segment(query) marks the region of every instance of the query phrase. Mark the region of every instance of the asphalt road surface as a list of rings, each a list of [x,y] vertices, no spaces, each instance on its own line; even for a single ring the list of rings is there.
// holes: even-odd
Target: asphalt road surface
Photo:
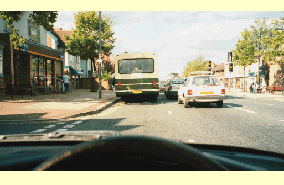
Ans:
[[[177,99],[167,100],[164,94],[160,94],[157,101],[144,99],[132,100],[130,99],[118,102],[106,110],[98,114],[82,117],[75,119],[53,121],[5,122],[3,119],[0,123],[0,134],[46,133],[61,130],[66,130],[70,131],[79,130],[113,130],[121,132],[122,135],[147,135],[196,143],[226,145],[240,146],[284,153],[284,109],[283,102],[279,101],[266,99],[248,98],[233,96],[227,96],[223,108],[217,108],[216,104],[203,104],[188,108],[184,108],[182,104],[177,104]]]

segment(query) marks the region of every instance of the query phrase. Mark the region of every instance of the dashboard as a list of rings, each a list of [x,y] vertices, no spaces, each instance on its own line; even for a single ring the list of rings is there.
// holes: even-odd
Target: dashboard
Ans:
[[[274,153],[251,149],[236,147],[232,147],[212,145],[183,144],[194,148],[197,150],[203,155],[221,164],[230,171],[284,171],[284,158],[282,154]],[[102,155],[97,154],[92,152],[81,157],[89,156],[87,158],[91,164],[93,160],[96,165],[83,165],[74,161],[66,161],[69,163],[74,163],[74,167],[66,169],[69,171],[126,171],[132,170],[133,171],[193,171],[194,169],[190,168],[182,163],[165,158],[162,156],[158,158],[151,158],[140,152],[131,151],[131,155],[123,155],[119,157],[112,157],[117,155],[114,149]],[[8,143],[0,147],[0,171],[31,171],[35,169],[43,163],[53,157],[67,151],[71,151],[81,145],[80,142],[67,142],[62,141],[58,142],[36,142]],[[55,170],[67,170],[59,168]],[[106,159],[101,160],[102,156]]]

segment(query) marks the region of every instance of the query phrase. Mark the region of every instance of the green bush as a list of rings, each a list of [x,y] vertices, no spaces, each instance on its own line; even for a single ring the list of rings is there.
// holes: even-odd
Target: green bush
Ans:
[[[110,73],[109,75],[107,71],[106,70],[103,74],[102,72],[102,77],[100,77],[104,80],[108,80],[109,83],[111,80],[111,78]]]

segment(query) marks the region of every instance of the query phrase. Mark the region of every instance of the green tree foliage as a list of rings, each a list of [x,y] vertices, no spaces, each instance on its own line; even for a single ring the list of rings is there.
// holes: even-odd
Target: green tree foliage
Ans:
[[[264,61],[275,61],[275,58],[284,55],[283,49],[284,39],[284,31],[276,29],[284,25],[284,18],[280,18],[280,20],[275,19],[270,21],[268,24],[268,19],[265,18],[261,19],[255,19],[255,25],[250,26],[251,30],[246,29],[241,33],[242,39],[240,39],[236,45],[235,45],[237,49],[233,50],[234,56],[234,62],[239,62],[239,65],[244,66],[249,65],[258,59],[259,60],[262,56]]]
[[[244,66],[245,67],[251,64],[255,61],[255,54],[256,50],[254,44],[253,36],[252,35],[252,31],[250,31],[247,29],[246,29],[242,32],[241,33],[242,39],[239,39],[237,44],[235,45],[236,47],[236,49],[232,51],[233,53],[233,60],[234,62],[238,62],[240,66]]]
[[[273,25],[273,29],[271,30],[271,34],[270,38],[268,35],[265,39],[265,43],[266,41],[268,49],[265,53],[265,60],[268,61],[274,61],[276,56],[277,57],[282,56],[284,55],[284,17],[281,17],[280,20],[275,20],[277,19],[272,20],[271,23]],[[283,56],[281,62],[282,63],[284,63],[284,61]]]
[[[205,60],[204,56],[198,56],[198,58],[193,61],[188,62],[186,66],[183,69],[183,75],[185,76],[189,76],[190,72],[199,71],[206,71],[207,69],[207,65],[208,65],[206,60]]]
[[[78,14],[75,14],[75,25],[76,27],[70,35],[65,37],[69,42],[66,43],[67,49],[68,52],[73,55],[80,55],[80,57],[86,59],[90,59],[94,64],[94,59],[99,57],[99,13],[94,11],[88,11],[84,12],[78,12]],[[107,15],[102,14],[101,19],[101,50],[104,55],[110,55],[112,50],[114,46],[115,39],[113,37],[114,33],[112,30],[113,23]]]
[[[20,11],[0,11],[0,19],[2,19],[6,21],[8,28],[12,29],[11,30],[10,36],[10,40],[12,41],[14,48],[21,48],[24,46],[22,45],[27,43],[27,40],[23,37],[19,35],[18,30],[14,27],[13,23],[16,22],[20,21],[22,13],[24,12]],[[32,12],[34,13],[30,14],[30,18],[38,25],[42,25],[45,29],[50,30],[53,26],[53,24],[54,22],[55,24],[58,13],[57,11],[34,11]]]

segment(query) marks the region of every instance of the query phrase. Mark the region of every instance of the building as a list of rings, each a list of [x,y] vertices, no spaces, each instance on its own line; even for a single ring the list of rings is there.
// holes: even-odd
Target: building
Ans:
[[[81,69],[81,60],[79,55],[77,55],[75,56],[70,54],[66,51],[64,51],[64,73],[68,74],[74,83],[72,85],[73,88],[77,88],[79,87],[79,83],[78,82],[80,77],[82,77],[83,73],[83,72]],[[57,36],[56,37],[60,38],[60,39],[65,45],[68,41],[65,38],[65,36],[71,36],[69,35],[73,32],[69,30],[63,30],[60,28],[53,27],[53,34]]]
[[[58,76],[57,75],[56,69],[61,70],[61,68],[57,68],[63,61],[61,60],[63,53],[62,51],[48,47],[47,42],[47,30],[41,25],[36,25],[29,16],[33,11],[23,11],[20,15],[20,21],[14,23],[14,27],[19,30],[19,35],[23,37],[27,40],[27,44],[24,45],[24,49],[19,50],[14,48],[10,39],[10,34],[11,30],[8,29],[6,22],[2,19],[0,23],[0,84],[9,85],[10,88],[11,85],[16,88],[23,85],[36,87],[39,92],[42,89],[46,90],[46,86],[50,89],[54,89],[56,85],[55,80]]]

